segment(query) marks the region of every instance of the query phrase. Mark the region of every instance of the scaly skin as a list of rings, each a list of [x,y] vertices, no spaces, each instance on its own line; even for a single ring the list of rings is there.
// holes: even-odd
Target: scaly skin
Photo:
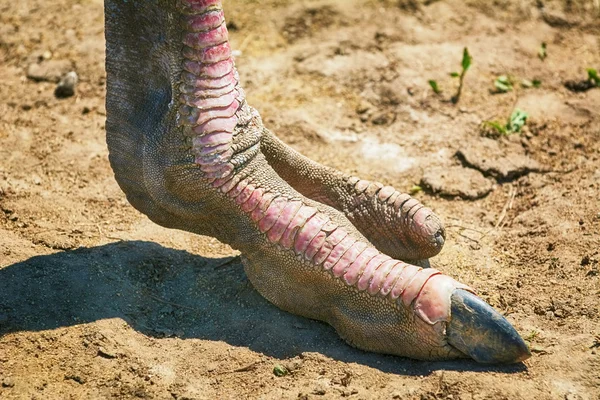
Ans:
[[[292,187],[307,197],[328,205],[344,213],[351,223],[381,251],[395,258],[414,263],[437,255],[441,250],[445,240],[445,233],[442,222],[432,211],[407,194],[402,194],[390,186],[357,178],[314,162],[286,145],[268,130],[264,130],[261,142],[261,148],[270,165]]]
[[[328,322],[350,343],[362,349],[422,359],[444,359],[470,356],[481,362],[515,362],[527,357],[528,351],[510,326],[500,336],[488,322],[501,317],[485,304],[477,305],[470,289],[435,270],[415,267],[381,253],[354,226],[345,215],[331,207],[303,196],[274,171],[261,151],[261,139],[265,129],[258,113],[247,104],[231,54],[220,0],[106,0],[107,78],[107,137],[111,163],[117,180],[132,205],[161,225],[215,237],[241,251],[246,272],[251,282],[262,295],[281,308],[300,315]],[[422,212],[414,200],[406,199],[413,205],[399,214],[410,221],[400,228],[402,234],[414,236],[410,228],[426,225],[429,212]],[[426,257],[430,251],[416,243],[402,242],[408,257]],[[377,220],[379,210],[366,207],[364,212]],[[347,211],[331,197],[326,202]],[[384,197],[380,189],[369,196]],[[361,192],[359,181],[350,184]],[[377,232],[370,238],[377,242]]]

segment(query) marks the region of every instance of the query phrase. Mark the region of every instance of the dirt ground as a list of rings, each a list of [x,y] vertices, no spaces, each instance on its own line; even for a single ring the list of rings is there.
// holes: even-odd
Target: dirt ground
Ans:
[[[237,64],[251,104],[261,111],[265,123],[285,141],[319,162],[409,191],[432,208],[447,222],[448,242],[431,264],[474,288],[513,323],[530,344],[534,356],[521,365],[489,367],[469,362],[422,362],[367,353],[348,347],[328,325],[283,313],[260,297],[247,281],[235,251],[213,239],[157,227],[130,206],[114,180],[105,143],[103,4],[101,0],[0,0],[0,399],[100,399],[104,398],[191,399],[561,399],[600,399],[600,90],[585,82],[587,68],[600,68],[600,12],[597,0],[329,0],[325,1],[229,0],[225,5],[233,45],[238,51]],[[521,133],[498,135],[483,121],[505,122],[515,108],[528,112],[529,118]],[[459,85],[449,72],[459,71],[464,46],[474,58],[457,105],[449,101]],[[56,98],[56,79],[72,69],[80,76],[74,97]],[[498,94],[493,81],[504,74],[515,83],[512,91]],[[521,80],[541,81],[540,87],[522,88]],[[427,83],[435,79],[443,92],[437,96]],[[290,372],[280,378],[273,373],[276,366]]]

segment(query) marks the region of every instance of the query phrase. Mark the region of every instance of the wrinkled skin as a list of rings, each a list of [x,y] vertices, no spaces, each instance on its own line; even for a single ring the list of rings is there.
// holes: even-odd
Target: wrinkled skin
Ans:
[[[439,219],[417,201],[380,184],[361,180],[312,162],[286,146],[264,127],[258,113],[246,103],[231,56],[219,0],[109,0],[105,1],[107,52],[107,141],[116,178],[132,205],[162,226],[213,236],[241,251],[246,272],[253,285],[266,298],[284,310],[331,324],[348,343],[366,350],[421,359],[445,359],[469,357],[481,362],[519,362],[530,355],[523,341],[505,319],[473,294],[471,289],[432,269],[417,268],[392,257],[427,267],[427,259],[441,251],[445,233]]]

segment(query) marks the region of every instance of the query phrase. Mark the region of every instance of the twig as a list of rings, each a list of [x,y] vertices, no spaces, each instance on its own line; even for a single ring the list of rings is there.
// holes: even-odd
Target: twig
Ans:
[[[232,370],[222,372],[221,374],[228,374],[233,373],[246,372],[254,370],[259,365],[263,363],[263,361],[258,361],[251,364]]]
[[[452,224],[454,225],[447,225],[444,227],[449,228],[457,228],[467,230],[469,230],[483,235],[484,233],[478,230],[460,225],[456,224]]]
[[[246,366],[234,370],[231,372],[245,372],[253,370],[259,365],[263,362],[262,361],[259,361],[255,362]]]
[[[460,232],[458,232],[458,235],[473,242],[477,244],[481,244],[479,242],[479,240],[472,238]]]
[[[39,234],[49,232],[54,232],[60,234],[66,234],[66,230],[61,228],[51,228],[47,229],[43,229],[38,231],[32,232],[35,234]]]
[[[116,240],[121,241],[126,241],[126,239],[119,237],[107,235],[106,235],[102,237],[104,237],[104,238]]]
[[[160,298],[160,297],[146,291],[146,295],[156,301],[176,307],[189,310],[191,311],[200,312],[202,311],[195,308],[191,307],[190,307],[176,303]]]
[[[507,201],[504,206],[497,222],[495,225],[494,229],[498,229],[504,220],[506,216],[508,210],[512,209],[513,200],[514,200],[516,194],[516,190],[512,184],[509,184],[509,195]]]

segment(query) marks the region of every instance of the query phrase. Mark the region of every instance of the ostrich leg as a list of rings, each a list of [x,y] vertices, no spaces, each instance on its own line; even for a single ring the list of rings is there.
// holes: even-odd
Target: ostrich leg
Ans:
[[[282,309],[331,324],[345,340],[361,349],[422,359],[443,359],[469,357],[485,363],[517,362],[530,356],[527,347],[511,325],[467,287],[431,268],[423,269],[392,258],[376,249],[342,213],[327,205],[303,196],[274,171],[262,153],[260,143],[265,129],[258,113],[247,104],[232,58],[220,0],[105,0],[107,55],[107,142],[116,179],[133,206],[161,225],[215,237],[241,251],[246,272],[251,282],[262,295]]]

